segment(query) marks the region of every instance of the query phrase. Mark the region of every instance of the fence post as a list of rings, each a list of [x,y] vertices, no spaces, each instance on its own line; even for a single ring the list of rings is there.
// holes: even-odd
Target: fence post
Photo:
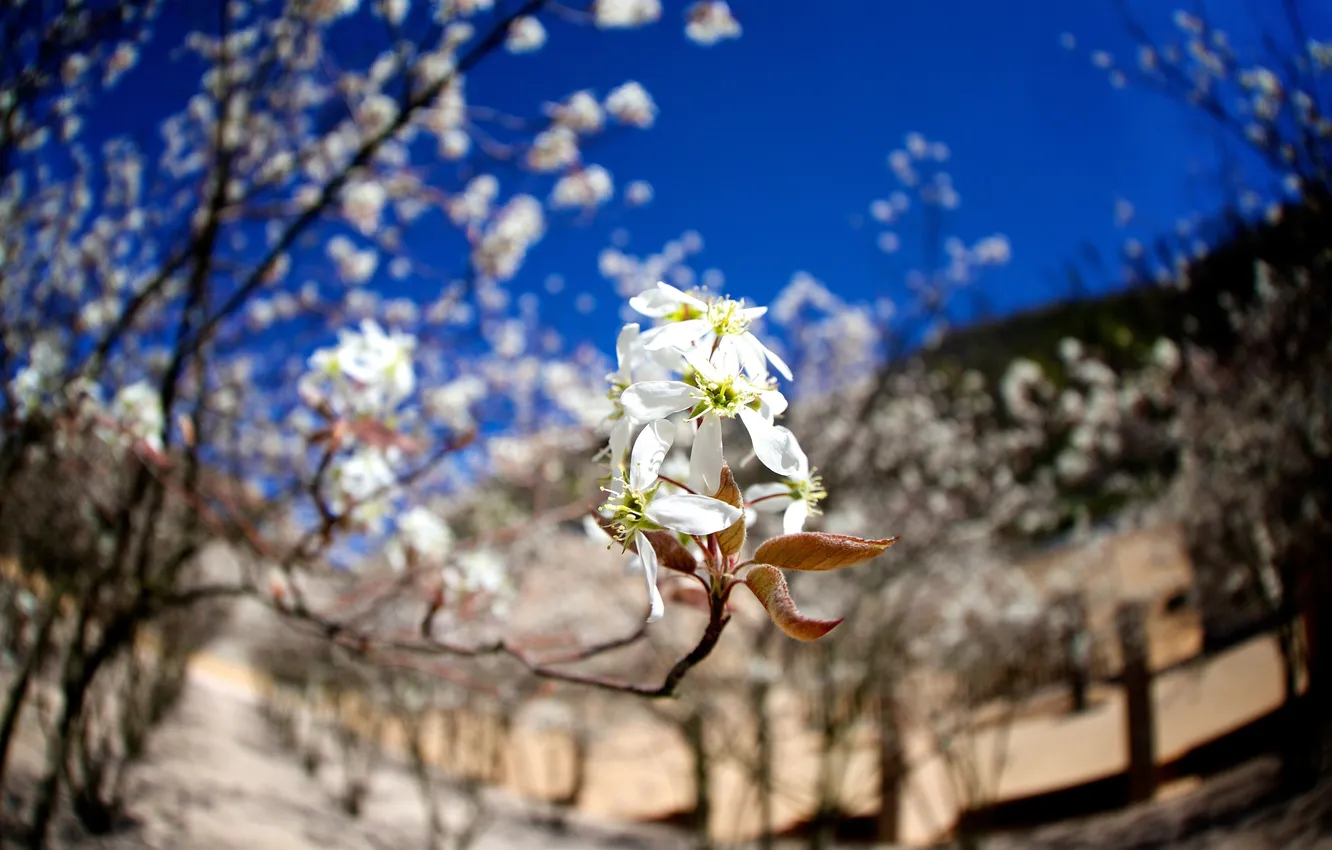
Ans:
[[[1155,794],[1157,782],[1155,729],[1151,688],[1151,673],[1148,652],[1147,623],[1147,607],[1145,601],[1135,600],[1122,603],[1116,613],[1116,622],[1123,660],[1121,676],[1125,694],[1125,711],[1128,752],[1128,800],[1130,804],[1150,800]]]
[[[1070,693],[1072,713],[1084,713],[1087,709],[1092,670],[1091,645],[1088,623],[1088,613],[1085,599],[1081,593],[1069,593],[1060,598],[1057,603],[1065,618],[1062,638],[1065,670]]]

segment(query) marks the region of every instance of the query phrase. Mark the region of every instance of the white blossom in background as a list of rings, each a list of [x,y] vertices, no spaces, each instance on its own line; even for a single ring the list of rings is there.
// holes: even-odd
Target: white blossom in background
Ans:
[[[628,81],[609,93],[604,103],[606,111],[620,123],[645,129],[653,126],[657,113],[657,106],[645,88],[636,81]]]
[[[348,517],[355,526],[374,532],[382,531],[384,520],[394,512],[394,500],[398,494],[396,465],[401,461],[400,452],[394,449],[387,450],[361,445],[350,454],[342,456],[333,462],[327,488],[330,508],[336,515]]]
[[[589,209],[599,206],[611,198],[614,192],[612,177],[606,169],[598,164],[572,170],[557,181],[551,195],[551,206],[558,209],[578,208]]]
[[[339,278],[346,284],[357,285],[367,282],[373,275],[378,266],[378,253],[372,248],[357,249],[349,238],[338,236],[330,240],[327,249],[328,254],[335,262]]]
[[[381,217],[388,195],[383,185],[375,181],[361,180],[350,183],[343,191],[343,213],[350,223],[366,236],[372,235],[379,229]]]
[[[126,445],[133,442],[143,442],[155,451],[163,450],[162,436],[165,420],[159,392],[148,382],[142,380],[121,388],[112,399],[109,412],[116,425],[114,430],[103,430],[104,438],[113,444]]]
[[[576,162],[579,156],[578,141],[575,131],[568,126],[561,124],[557,124],[536,136],[527,154],[526,163],[529,168],[538,172],[551,172],[560,170]]]
[[[459,378],[428,390],[425,395],[425,407],[429,415],[455,432],[462,432],[472,429],[476,424],[472,411],[473,407],[486,397],[487,385],[482,378],[473,375]]]
[[[447,203],[447,210],[450,220],[457,226],[474,225],[484,221],[490,216],[493,205],[498,196],[500,188],[497,178],[490,174],[482,174],[471,179],[460,193],[455,194]]]
[[[547,39],[547,32],[540,20],[533,16],[523,16],[515,20],[510,24],[505,43],[506,49],[512,53],[525,53],[537,51],[544,45]]]
[[[602,105],[589,90],[581,90],[570,95],[562,103],[549,105],[546,110],[560,125],[580,134],[590,134],[599,132],[603,129],[605,117]]]
[[[309,360],[310,372],[302,379],[302,389],[312,406],[327,404],[333,415],[351,417],[367,416],[379,419],[388,418],[415,390],[415,375],[412,359],[417,343],[413,336],[399,332],[387,333],[373,320],[367,319],[361,322],[359,331],[341,330],[337,347],[316,350]]]
[[[480,273],[499,281],[509,280],[514,276],[531,246],[541,239],[545,232],[545,219],[540,201],[529,195],[518,195],[505,204],[492,218],[472,251],[472,262]]]
[[[642,180],[633,180],[625,187],[624,196],[626,204],[632,207],[638,207],[647,205],[653,200],[654,194],[653,187],[649,182]]]
[[[686,35],[691,41],[704,46],[710,46],[724,40],[738,38],[741,34],[741,28],[725,0],[703,0],[692,5],[686,12]]]
[[[594,0],[593,11],[596,26],[604,29],[640,27],[657,21],[661,15],[661,0]]]
[[[395,571],[403,571],[413,560],[424,563],[438,563],[448,556],[453,548],[454,538],[452,530],[437,514],[425,507],[417,505],[403,512],[396,519],[396,535],[390,542],[386,552],[390,564]]]

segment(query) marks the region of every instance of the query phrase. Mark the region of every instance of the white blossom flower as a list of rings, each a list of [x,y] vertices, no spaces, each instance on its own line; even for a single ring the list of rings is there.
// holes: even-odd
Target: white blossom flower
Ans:
[[[657,113],[657,106],[645,88],[635,81],[628,81],[615,89],[606,97],[605,110],[621,123],[645,129],[653,126]]]
[[[601,165],[594,165],[584,168],[576,169],[566,174],[557,181],[552,191],[551,205],[556,208],[576,208],[592,209],[607,201],[613,194],[613,182],[610,173]]]
[[[657,21],[661,15],[661,7],[660,0],[595,0],[594,11],[596,26],[603,29],[616,28],[631,28],[638,27]]]
[[[629,305],[639,313],[654,318],[668,320],[665,324],[646,332],[643,341],[646,350],[672,348],[682,352],[701,351],[728,371],[732,363],[752,378],[761,379],[768,374],[768,363],[789,380],[793,376],[786,363],[759,340],[749,329],[752,322],[767,313],[767,307],[745,307],[743,302],[721,297],[705,301],[660,281],[655,288],[630,299]]]
[[[107,435],[111,442],[123,444],[126,438],[132,441],[142,441],[157,452],[163,449],[161,434],[165,421],[159,393],[149,382],[141,380],[120,389],[112,400],[110,414],[118,423],[120,430],[118,434]]]
[[[796,472],[780,482],[766,482],[750,486],[745,493],[746,499],[757,512],[783,512],[783,534],[791,534],[801,532],[809,515],[820,513],[816,505],[827,496],[819,476],[812,475],[807,456],[791,436],[791,441],[797,461]],[[783,426],[775,426],[777,430],[788,431]]]
[[[387,200],[387,193],[383,185],[375,181],[362,180],[350,183],[342,192],[342,210],[344,215],[362,234],[370,236],[379,228],[382,211]]]
[[[537,51],[544,45],[547,39],[547,31],[538,18],[529,15],[517,18],[510,25],[506,36],[505,47],[510,53],[525,53]]]
[[[391,566],[398,571],[404,569],[410,556],[432,563],[440,561],[450,553],[455,538],[448,525],[431,510],[418,505],[402,513],[396,520],[397,535],[391,542],[387,552]]]
[[[547,173],[560,170],[577,161],[579,154],[576,134],[573,129],[563,124],[556,125],[540,133],[535,137],[526,157],[527,166],[537,172]]]
[[[470,552],[460,553],[441,573],[445,594],[460,593],[472,598],[481,597],[489,607],[489,613],[497,617],[505,617],[515,590],[505,560],[493,549],[475,549]]]
[[[732,14],[728,4],[722,0],[703,0],[692,5],[686,12],[686,36],[695,43],[705,46],[711,46],[723,40],[738,38],[741,34],[741,27]]]
[[[353,453],[335,461],[330,474],[331,493],[330,507],[337,515],[347,515],[355,525],[377,529],[392,509],[392,499],[397,488],[397,476],[393,465],[400,454],[397,450],[361,446]]]
[[[451,221],[456,225],[461,226],[475,224],[485,220],[489,216],[494,202],[498,196],[500,190],[498,179],[490,174],[480,174],[468,182],[463,191],[450,197],[446,204],[446,210]]]
[[[725,530],[742,517],[742,511],[711,496],[684,493],[662,494],[658,472],[673,442],[674,425],[665,421],[652,421],[644,428],[634,443],[627,474],[615,477],[608,491],[611,495],[601,509],[607,514],[619,540],[627,547],[632,541],[643,563],[650,604],[649,623],[660,619],[664,612],[664,605],[657,587],[658,561],[655,550],[644,532],[666,530],[693,535],[706,535]]]
[[[309,359],[310,374],[305,386],[315,399],[326,400],[335,414],[342,416],[386,416],[414,392],[415,384],[412,356],[416,345],[415,337],[401,332],[387,333],[372,319],[361,321],[360,333],[344,329],[339,331],[339,341],[336,347],[317,350]],[[328,384],[328,393],[320,392],[318,384]]]
[[[654,194],[652,185],[644,180],[634,180],[627,185],[624,192],[625,204],[634,207],[644,206],[652,201]]]
[[[599,132],[604,126],[604,111],[599,101],[590,91],[583,90],[571,94],[563,103],[548,105],[547,110],[558,123],[578,133],[587,134]]]
[[[720,473],[723,463],[722,418],[739,418],[751,437],[755,454],[766,467],[783,476],[796,475],[799,468],[798,446],[789,430],[774,426],[773,419],[787,408],[787,400],[767,379],[759,383],[741,373],[721,369],[702,357],[688,356],[691,381],[640,381],[624,390],[619,398],[627,415],[639,421],[658,420],[684,410],[689,410],[688,419],[700,421],[691,451],[689,487],[702,492],[715,492],[720,483]]]
[[[545,220],[541,202],[529,195],[519,195],[514,197],[495,214],[472,253],[472,261],[480,273],[496,280],[507,280],[513,277],[525,258],[528,249],[544,235]]]

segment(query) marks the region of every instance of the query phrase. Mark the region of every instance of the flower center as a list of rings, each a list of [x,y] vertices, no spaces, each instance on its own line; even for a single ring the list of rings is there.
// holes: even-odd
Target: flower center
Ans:
[[[705,314],[701,310],[687,303],[682,303],[674,312],[667,314],[664,318],[669,322],[677,322],[688,321],[703,318]]]
[[[617,494],[612,491],[612,495],[600,509],[610,513],[610,522],[616,532],[618,539],[627,545],[629,540],[637,530],[657,530],[661,527],[646,517],[646,509],[655,491],[655,486],[645,491],[632,488],[625,484],[624,490]]]
[[[822,484],[821,476],[811,474],[806,481],[787,481],[791,488],[791,495],[793,499],[805,502],[812,513],[819,513],[816,504],[826,498],[827,493]]]
[[[708,306],[707,319],[712,327],[713,332],[719,336],[738,335],[747,333],[752,321],[745,315],[743,301],[735,301],[725,297],[712,299]]]

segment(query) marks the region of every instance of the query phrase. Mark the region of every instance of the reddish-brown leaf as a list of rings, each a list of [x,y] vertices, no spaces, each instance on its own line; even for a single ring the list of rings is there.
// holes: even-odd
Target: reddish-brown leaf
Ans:
[[[697,567],[697,560],[673,533],[663,531],[644,532],[656,552],[660,566],[687,574],[695,574]]]
[[[741,517],[731,526],[717,534],[719,544],[723,554],[730,556],[739,553],[745,543],[746,529],[745,519],[742,512]],[[743,509],[743,496],[727,463],[723,463],[718,491],[712,496],[738,509]]]
[[[773,566],[761,564],[751,568],[747,574],[745,583],[765,607],[772,621],[787,635],[801,641],[815,640],[825,635],[842,622],[841,618],[829,621],[806,617],[798,610],[790,596],[787,583],[781,571]]]
[[[756,561],[782,568],[809,571],[825,571],[847,567],[873,559],[895,543],[898,538],[870,540],[850,536],[818,532],[804,532],[774,537],[761,544],[755,554]]]

